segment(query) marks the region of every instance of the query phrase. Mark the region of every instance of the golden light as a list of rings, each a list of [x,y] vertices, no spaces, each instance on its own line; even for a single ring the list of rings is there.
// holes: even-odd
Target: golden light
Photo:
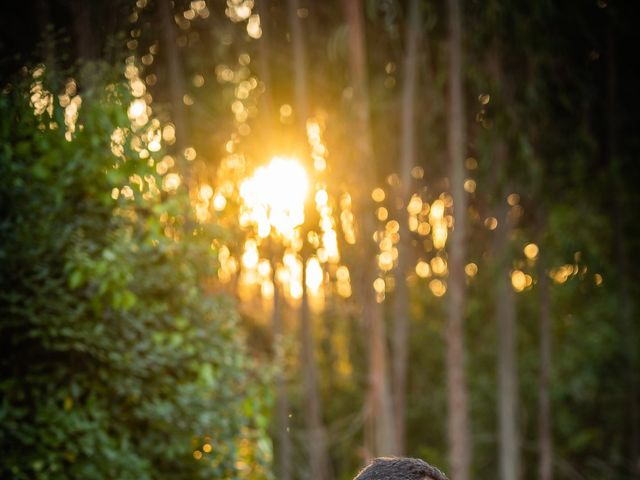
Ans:
[[[465,273],[470,277],[474,277],[478,272],[478,265],[473,262],[468,264],[465,267]]]
[[[163,180],[163,189],[168,192],[175,191],[180,186],[181,180],[180,176],[175,173],[170,173],[165,176]]]
[[[434,279],[429,282],[429,287],[432,293],[437,297],[442,297],[446,292],[446,284],[442,281],[438,279]]]
[[[398,221],[394,220],[390,220],[392,221],[387,222],[385,228],[388,233],[393,234],[399,232],[400,225],[399,225]]]
[[[411,198],[409,203],[407,207],[407,210],[410,215],[418,215],[422,210],[423,201],[422,200],[419,195],[414,194]]]
[[[307,121],[307,136],[309,144],[311,148],[311,156],[313,160],[314,169],[320,172],[325,171],[327,164],[326,157],[328,152],[322,141],[322,123],[321,118],[312,118]]]
[[[466,179],[464,182],[464,190],[469,193],[474,193],[476,189],[476,184],[475,180],[471,179]]]
[[[205,185],[201,185],[199,191],[199,195],[202,200],[209,200],[213,195],[213,189],[210,185],[204,184]]]
[[[213,203],[214,209],[217,211],[222,211],[226,206],[227,201],[225,197],[219,193],[214,197]]]
[[[422,179],[424,175],[424,170],[423,168],[419,166],[416,166],[412,168],[411,172],[411,176],[415,179]]]
[[[242,258],[242,263],[245,268],[249,269],[253,269],[257,267],[259,260],[259,256],[255,240],[247,240]]]
[[[195,159],[197,155],[196,150],[192,147],[188,147],[184,150],[183,154],[186,160],[191,161],[195,160]]]
[[[274,294],[274,287],[273,283],[269,280],[264,282],[261,285],[261,294],[264,299],[269,299],[273,298]]]
[[[390,251],[384,251],[379,255],[378,260],[378,264],[381,270],[386,271],[390,271],[393,267],[393,257]]]
[[[322,285],[324,277],[324,274],[320,263],[316,257],[311,257],[308,261],[306,267],[306,278],[305,282],[311,293],[314,294],[318,293]]]
[[[422,278],[426,278],[430,276],[430,270],[431,270],[429,265],[430,264],[425,261],[421,260],[416,264],[415,270],[417,275]]]
[[[494,230],[496,229],[498,225],[498,220],[494,217],[489,217],[485,219],[484,223],[485,227],[489,229],[490,230]]]
[[[529,243],[524,247],[523,251],[526,257],[530,260],[532,260],[536,258],[539,252],[539,249],[537,245],[533,243]]]
[[[442,257],[438,256],[437,256],[433,258],[432,258],[430,264],[431,262],[431,268],[433,272],[437,275],[445,275],[447,271],[447,265],[445,261]]]
[[[375,188],[372,192],[371,194],[372,198],[375,202],[381,202],[385,200],[386,195],[383,189],[379,188]]]
[[[328,201],[328,195],[326,191],[327,190],[321,189],[316,192],[315,197],[315,201],[317,206],[320,207],[327,205]]]
[[[442,222],[437,222],[433,227],[433,244],[436,249],[441,249],[445,246],[448,234],[447,226]]]
[[[511,282],[513,287],[516,292],[522,292],[527,286],[527,275],[520,270],[514,270],[511,274]]]
[[[162,136],[163,140],[169,144],[171,144],[175,143],[175,128],[172,124],[169,124],[165,125],[162,131]]]
[[[289,251],[284,254],[283,259],[284,268],[278,270],[282,272],[281,282],[285,287],[285,294],[290,298],[294,300],[299,300],[302,296],[303,291],[302,284],[302,273],[303,265],[301,259],[294,253]]]
[[[444,214],[444,210],[445,206],[443,201],[439,199],[435,200],[431,206],[429,215],[431,221],[436,220],[442,219]]]
[[[465,168],[467,168],[469,170],[473,170],[477,169],[478,165],[478,163],[476,159],[472,157],[468,157],[465,161]]]
[[[130,105],[128,111],[128,116],[132,122],[139,126],[143,125],[147,123],[147,117],[146,113],[147,105],[143,99],[135,99]]]
[[[340,296],[344,298],[347,298],[351,296],[352,292],[350,280],[350,275],[349,271],[347,267],[341,264],[338,268],[336,272],[337,287],[337,291]]]
[[[255,39],[259,39],[262,35],[262,32],[260,23],[260,19],[259,15],[251,15],[248,20],[247,25],[247,32],[249,36]]]
[[[339,261],[340,257],[338,249],[337,236],[336,231],[331,229],[324,232],[322,238],[323,249],[326,255],[328,261],[335,262]]]
[[[507,201],[510,206],[514,206],[518,204],[520,201],[520,195],[516,193],[512,193],[507,197]]]
[[[566,264],[554,269],[549,272],[550,277],[552,278],[555,283],[561,284],[566,282],[569,278],[571,276],[576,274],[578,270],[576,267],[574,270],[574,266],[570,264]]]
[[[292,115],[293,111],[291,105],[287,104],[282,104],[279,110],[281,116],[284,117],[288,117]]]
[[[249,221],[257,226],[261,237],[266,237],[271,229],[286,238],[291,240],[294,236],[294,229],[304,222],[304,203],[308,193],[309,185],[307,175],[303,167],[296,159],[279,157],[274,157],[268,165],[257,169],[253,175],[242,182],[239,189],[243,202],[240,213],[246,215]]]
[[[431,231],[431,225],[427,222],[420,222],[416,228],[418,233],[423,236],[427,236]],[[443,244],[441,238],[442,236],[440,230],[438,236],[437,244],[435,241],[433,245],[437,245],[436,248],[441,248],[440,245]],[[412,223],[410,218],[410,228],[412,227]],[[446,240],[446,235],[444,235],[444,240]],[[446,234],[446,230],[444,233]]]

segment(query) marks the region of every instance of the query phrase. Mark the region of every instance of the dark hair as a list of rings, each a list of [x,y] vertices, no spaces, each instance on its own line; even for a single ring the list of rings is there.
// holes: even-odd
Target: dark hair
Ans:
[[[358,474],[354,480],[447,480],[447,477],[439,470],[420,459],[410,458],[381,457],[375,459]]]

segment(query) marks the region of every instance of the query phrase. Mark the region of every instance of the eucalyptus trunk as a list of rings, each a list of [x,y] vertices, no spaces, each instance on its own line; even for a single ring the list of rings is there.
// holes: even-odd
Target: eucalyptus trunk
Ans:
[[[519,438],[517,424],[517,415],[518,401],[516,341],[516,313],[515,292],[511,284],[510,261],[510,248],[511,228],[508,217],[509,207],[503,193],[498,206],[498,227],[496,231],[495,256],[497,263],[496,314],[496,321],[498,332],[498,408],[499,454],[500,476],[501,480],[517,480],[519,476]],[[498,159],[498,163],[504,165],[509,152],[504,142],[499,141],[496,155],[503,158]]]
[[[464,167],[466,140],[462,78],[462,20],[460,0],[448,0],[449,26],[449,86],[447,107],[448,133],[448,150],[450,166],[450,181],[454,212],[454,228],[451,234],[449,249],[448,323],[446,329],[446,339],[447,351],[446,355],[448,402],[448,425],[449,459],[452,480],[468,480],[470,476],[471,447],[468,406],[468,398],[465,369],[464,324],[466,297],[466,284],[464,269],[466,250],[465,238],[466,230],[467,201],[464,189]]]
[[[292,444],[290,435],[289,414],[290,409],[285,374],[285,363],[283,347],[284,330],[283,326],[280,290],[276,276],[276,266],[275,255],[272,255],[272,281],[274,286],[272,312],[272,330],[276,369],[275,379],[276,387],[276,419],[275,423],[276,435],[278,442],[276,454],[276,471],[278,480],[290,480],[292,476]]]
[[[552,423],[550,393],[550,384],[552,360],[551,341],[551,288],[546,266],[546,258],[545,253],[541,252],[538,257],[538,276],[539,308],[540,348],[540,367],[538,387],[538,416],[539,476],[539,480],[553,480],[553,456]]]
[[[262,123],[270,129],[272,123],[273,107],[273,100],[270,63],[271,57],[271,42],[270,19],[270,0],[256,0],[255,7],[255,12],[259,15],[262,34],[258,42],[259,49],[258,62],[258,72],[260,80],[264,87],[264,91],[260,98],[260,111],[262,119]]]
[[[406,208],[411,198],[411,171],[415,164],[416,124],[415,114],[418,73],[418,48],[421,22],[419,0],[411,0],[407,14],[406,40],[403,73],[401,124],[401,155],[400,176],[401,180],[399,196],[402,207],[400,214],[400,238],[398,249],[397,279],[394,300],[393,356],[392,367],[393,405],[397,435],[398,453],[405,454],[405,441],[407,364],[409,349],[408,340],[410,319],[409,310],[410,295],[406,279],[413,259],[411,253],[411,233],[409,229]]]
[[[310,479],[315,480],[329,480],[329,462],[327,448],[327,434],[322,422],[322,416],[318,369],[316,362],[312,320],[308,298],[308,289],[306,283],[306,263],[309,258],[308,249],[303,249],[303,269],[302,296],[300,309],[301,357],[301,367],[303,382],[306,437],[305,442],[308,452],[310,468]],[[306,122],[309,116],[308,109],[307,74],[306,56],[303,27],[301,19],[298,14],[299,6],[299,0],[288,0],[288,12],[291,35],[294,73],[295,116],[298,124],[298,134],[301,140],[306,138]],[[309,156],[305,154],[304,159],[306,164],[311,167]]]
[[[184,152],[189,134],[188,119],[183,98],[186,90],[180,52],[178,50],[175,19],[171,0],[159,0],[158,7],[162,30],[162,43],[166,64],[169,95],[170,95],[171,117],[175,127],[175,139],[176,163],[180,172],[184,177],[186,186],[189,187],[189,176],[188,167],[184,157]]]
[[[607,147],[606,152],[613,183],[615,209],[614,220],[615,234],[615,247],[619,274],[618,278],[621,307],[621,327],[625,333],[626,342],[625,346],[628,372],[627,404],[628,424],[628,445],[627,450],[629,469],[635,479],[640,478],[640,373],[640,354],[638,332],[631,295],[630,255],[626,229],[628,219],[626,215],[630,204],[623,185],[624,172],[621,167],[621,160],[619,156],[618,91],[617,55],[613,26],[610,16],[607,31],[607,86],[606,105]]]
[[[387,358],[385,340],[385,331],[381,306],[377,303],[373,283],[378,273],[375,258],[376,253],[375,246],[371,241],[375,228],[372,205],[369,193],[375,184],[376,170],[371,134],[366,63],[365,37],[362,10],[362,2],[358,0],[343,0],[348,28],[348,43],[351,83],[353,90],[352,104],[355,159],[355,169],[359,175],[361,190],[354,192],[355,213],[358,223],[358,239],[360,243],[358,264],[359,272],[354,277],[359,284],[358,288],[362,305],[362,322],[367,331],[369,359],[368,391],[365,412],[365,439],[368,456],[394,455],[398,452],[387,369]]]

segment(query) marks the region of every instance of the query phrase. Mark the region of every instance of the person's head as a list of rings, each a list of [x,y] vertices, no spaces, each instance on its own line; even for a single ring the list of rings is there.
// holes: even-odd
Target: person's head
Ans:
[[[447,480],[447,477],[439,470],[420,459],[410,458],[381,457],[375,459],[358,474],[354,480]]]

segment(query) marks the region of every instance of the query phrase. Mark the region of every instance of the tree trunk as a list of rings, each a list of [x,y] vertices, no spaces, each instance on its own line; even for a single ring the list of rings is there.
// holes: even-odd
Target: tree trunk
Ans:
[[[75,35],[76,51],[77,57],[80,61],[81,67],[79,73],[79,86],[81,90],[91,89],[96,79],[97,71],[94,64],[90,63],[98,58],[99,50],[96,35],[94,35],[94,23],[92,19],[92,3],[79,0],[75,0],[71,3],[73,12],[73,28]]]
[[[179,172],[183,175],[185,186],[189,187],[190,178],[188,166],[184,157],[184,153],[189,135],[188,119],[183,99],[186,89],[184,81],[184,74],[176,41],[176,27],[171,0],[159,0],[158,6],[162,30],[162,39],[164,46],[164,52],[166,64],[172,118],[175,128],[175,136],[176,162]]]
[[[316,362],[311,314],[308,301],[308,289],[306,283],[306,265],[309,255],[303,255],[303,267],[302,298],[300,310],[302,353],[302,369],[304,396],[304,405],[306,428],[306,444],[308,451],[311,476],[311,480],[329,480],[329,465],[326,432],[322,423],[321,402],[319,388],[318,370]],[[288,0],[288,13],[290,26],[293,58],[295,103],[296,110],[295,115],[298,126],[298,135],[303,142],[306,138],[306,124],[308,117],[308,105],[306,59],[303,28],[301,20],[298,14],[299,0]],[[307,166],[311,167],[309,156],[305,154],[304,159]]]
[[[356,153],[355,165],[361,181],[362,189],[354,192],[355,213],[358,220],[358,235],[360,244],[358,266],[360,272],[359,279],[361,296],[363,324],[368,331],[369,351],[369,377],[368,398],[365,413],[365,438],[368,455],[372,456],[397,454],[396,435],[393,423],[392,409],[387,372],[385,334],[381,307],[376,301],[373,282],[377,274],[377,268],[375,264],[375,249],[371,239],[374,232],[373,211],[369,194],[375,183],[375,162],[371,135],[366,66],[365,40],[361,0],[343,0],[348,27],[348,40],[351,81],[353,90],[353,113],[354,149]]]
[[[319,378],[314,349],[313,327],[308,299],[308,292],[306,286],[306,262],[303,271],[303,290],[300,310],[302,369],[304,396],[304,406],[306,426],[306,440],[310,465],[310,480],[326,480],[330,479],[329,470],[329,464],[327,450],[327,436],[321,418],[321,399],[319,389]]]
[[[260,112],[262,119],[261,123],[266,125],[267,134],[272,135],[271,129],[273,118],[273,100],[271,80],[271,72],[269,62],[271,57],[270,28],[270,4],[269,0],[256,0],[255,9],[259,16],[262,33],[259,42],[258,74],[265,89],[264,93],[260,96],[261,104]]]
[[[41,41],[43,41],[43,52],[44,62],[47,68],[51,71],[56,71],[56,64],[54,26],[52,20],[50,7],[48,0],[36,0],[35,5],[35,12],[38,29],[41,33]]]
[[[540,368],[538,388],[538,418],[539,436],[538,440],[539,448],[539,480],[553,480],[553,452],[550,393],[550,381],[552,360],[551,355],[551,315],[550,284],[546,266],[544,252],[540,252],[538,259],[539,321],[540,335]]]
[[[304,129],[303,132],[306,132],[306,123],[308,115],[308,102],[307,91],[306,58],[303,29],[300,18],[297,13],[299,8],[299,0],[288,0],[288,13],[291,36],[292,49],[294,68],[294,87],[295,105],[297,108],[296,117],[298,121]]]
[[[607,149],[606,153],[612,177],[615,207],[614,222],[616,243],[615,247],[619,274],[619,292],[621,304],[621,325],[626,341],[626,353],[628,365],[628,376],[627,403],[629,436],[628,443],[629,470],[635,478],[640,478],[640,377],[639,372],[640,354],[638,348],[638,333],[633,312],[633,303],[631,297],[631,283],[629,270],[630,258],[627,236],[625,230],[627,219],[624,214],[629,210],[629,203],[625,197],[625,189],[622,178],[624,174],[618,150],[618,107],[616,53],[614,31],[610,16],[607,33],[607,94],[606,101]]]
[[[467,204],[463,186],[464,178],[464,164],[466,143],[462,75],[462,24],[460,0],[448,0],[449,20],[449,81],[448,104],[448,149],[451,173],[451,189],[453,200],[455,221],[449,248],[449,280],[448,299],[449,315],[446,333],[447,352],[446,357],[448,397],[448,424],[449,458],[452,480],[469,480],[472,449],[470,435],[467,388],[465,373],[464,323],[466,296],[464,265],[466,253],[465,241]]]
[[[76,37],[77,55],[79,59],[86,61],[95,59],[98,55],[98,49],[94,33],[91,6],[91,2],[87,2],[79,0],[75,0],[72,5],[74,14],[73,21],[74,32]]]
[[[393,358],[392,365],[393,407],[397,434],[398,454],[404,454],[405,450],[406,392],[407,364],[409,349],[408,341],[409,323],[409,290],[406,280],[412,259],[411,250],[411,233],[409,229],[406,208],[411,196],[411,171],[415,163],[415,113],[418,72],[418,44],[420,36],[421,15],[418,0],[411,0],[407,14],[408,22],[406,29],[406,38],[402,98],[401,131],[402,137],[400,175],[401,181],[399,195],[402,206],[400,214],[400,239],[398,247],[398,259],[396,288],[394,300]]]
[[[289,403],[284,370],[285,366],[283,346],[283,341],[284,333],[280,300],[280,292],[278,286],[276,275],[276,266],[275,255],[272,255],[272,267],[273,271],[272,280],[274,288],[273,299],[272,322],[273,342],[276,366],[276,437],[278,440],[278,448],[276,458],[276,466],[277,478],[280,480],[291,480],[291,461],[292,445],[290,436],[289,421]]]
[[[498,386],[499,452],[500,476],[501,480],[517,480],[519,476],[519,439],[517,425],[517,408],[518,402],[516,365],[517,367],[516,348],[516,314],[515,293],[511,285],[510,264],[510,236],[511,230],[508,219],[509,207],[506,201],[506,195],[503,191],[498,208],[498,227],[496,233],[495,255],[498,266],[498,274],[496,294],[496,322],[498,330]],[[498,163],[504,165],[508,156],[507,148],[505,142],[499,141],[496,154]]]

